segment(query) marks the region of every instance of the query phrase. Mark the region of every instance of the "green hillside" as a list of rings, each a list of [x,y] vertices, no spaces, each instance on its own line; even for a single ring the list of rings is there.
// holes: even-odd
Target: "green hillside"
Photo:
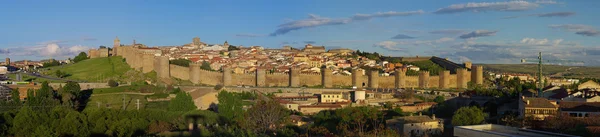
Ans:
[[[107,81],[111,79],[122,81],[128,79],[125,75],[129,71],[132,70],[122,57],[115,56],[111,57],[100,58],[88,59],[77,63],[59,66],[49,68],[45,70],[44,74],[54,76],[57,70],[67,73],[66,79],[81,80],[91,82],[103,82]]]
[[[576,78],[600,78],[600,67],[569,66],[551,65],[543,65],[543,74],[547,76],[550,75],[555,77]],[[537,73],[537,64],[477,64],[479,65],[483,65],[486,71],[508,73],[520,73],[533,74]]]

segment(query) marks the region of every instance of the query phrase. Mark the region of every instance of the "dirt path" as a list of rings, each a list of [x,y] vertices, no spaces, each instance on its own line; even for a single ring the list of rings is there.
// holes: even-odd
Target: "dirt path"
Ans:
[[[96,96],[109,95],[121,94],[136,95],[151,95],[155,93],[146,93],[130,92],[116,92],[114,93],[108,93],[94,94],[90,95],[92,96]]]

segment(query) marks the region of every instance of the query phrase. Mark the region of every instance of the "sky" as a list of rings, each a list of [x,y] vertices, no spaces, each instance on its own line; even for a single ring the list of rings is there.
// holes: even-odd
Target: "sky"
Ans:
[[[413,1],[393,0],[370,1],[346,0],[307,0],[291,1],[269,0],[233,1],[229,0],[209,1],[161,1],[157,0],[125,1],[104,0],[100,1],[85,1],[63,0],[43,1],[22,0],[1,2],[0,11],[0,58],[9,57],[13,60],[35,60],[52,58],[63,59],[74,56],[80,52],[103,45],[111,47],[114,39],[118,37],[122,44],[130,44],[133,40],[151,46],[170,46],[191,43],[193,37],[200,37],[201,41],[211,44],[221,44],[226,41],[232,45],[261,46],[268,48],[279,48],[285,45],[302,48],[305,44],[322,45],[329,49],[338,48],[347,48],[370,52],[377,52],[386,56],[436,56],[449,59],[456,62],[471,61],[475,63],[520,63],[521,59],[536,59],[538,51],[551,63],[562,64],[566,61],[577,61],[573,65],[600,66],[600,21],[597,14],[600,10],[593,5],[600,5],[600,1],[594,0],[563,1],[557,0],[500,1],[426,0]]]

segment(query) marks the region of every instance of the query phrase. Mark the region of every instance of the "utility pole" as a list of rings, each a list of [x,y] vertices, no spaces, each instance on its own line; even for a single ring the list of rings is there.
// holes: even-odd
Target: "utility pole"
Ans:
[[[538,59],[539,57],[538,70],[539,74],[538,75],[538,80],[539,84],[537,85],[539,85],[538,90],[538,97],[543,97],[541,96],[543,93],[542,89],[544,85],[543,86],[542,77],[542,54],[540,51],[539,54]]]
[[[140,101],[141,100],[137,99],[137,104],[136,102],[137,106],[137,110],[139,110],[140,104],[139,100]]]

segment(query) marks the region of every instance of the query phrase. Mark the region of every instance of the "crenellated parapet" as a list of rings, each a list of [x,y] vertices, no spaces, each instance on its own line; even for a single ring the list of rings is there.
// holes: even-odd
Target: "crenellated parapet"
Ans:
[[[429,88],[429,75],[430,75],[429,71],[419,71],[419,88]]]

